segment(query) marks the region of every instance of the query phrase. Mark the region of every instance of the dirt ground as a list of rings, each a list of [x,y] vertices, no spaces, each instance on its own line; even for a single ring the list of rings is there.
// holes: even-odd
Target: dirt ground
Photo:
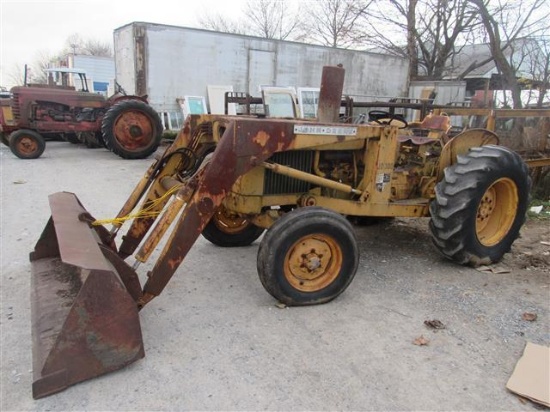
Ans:
[[[507,265],[513,269],[529,269],[534,268],[547,271],[550,270],[550,219],[543,220],[533,219],[529,219],[524,226],[519,239],[514,244],[512,253],[507,255],[503,261]]]
[[[511,253],[506,254],[501,262],[490,267],[484,267],[478,268],[478,270],[504,273],[504,271],[523,270],[531,270],[550,271],[550,216],[545,218],[528,218],[522,228],[518,239],[514,242]],[[411,228],[420,232],[423,232],[422,236],[429,236],[429,229],[422,220],[408,219],[398,219],[398,224],[404,224]]]
[[[125,161],[102,149],[92,150],[62,142],[49,142],[42,158],[32,161],[17,160],[5,146],[0,147],[1,198],[0,211],[1,300],[0,304],[1,352],[0,409],[4,411],[48,411],[69,410],[108,411],[193,410],[419,410],[532,411],[542,408],[507,391],[505,387],[527,342],[550,346],[550,220],[529,220],[511,250],[500,263],[481,270],[460,266],[441,257],[432,247],[426,219],[399,219],[373,226],[355,227],[361,253],[359,271],[349,288],[335,300],[325,305],[299,308],[281,308],[263,288],[256,272],[256,258],[259,242],[237,249],[217,248],[201,237],[162,294],[139,313],[147,357],[121,370],[68,388],[64,391],[36,401],[32,399],[32,353],[30,307],[30,254],[49,216],[47,195],[59,191],[73,191],[96,219],[114,216],[152,160]],[[159,253],[138,269],[142,281]],[[537,314],[536,320],[525,320],[524,313]],[[429,327],[425,322],[436,324],[436,319],[444,328]]]

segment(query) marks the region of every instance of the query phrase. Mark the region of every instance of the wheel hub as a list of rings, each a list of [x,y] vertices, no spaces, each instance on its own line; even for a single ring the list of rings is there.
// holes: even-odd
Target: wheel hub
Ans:
[[[236,214],[230,213],[223,207],[220,207],[213,217],[213,221],[220,230],[226,233],[238,233],[242,231],[248,227],[250,223],[248,220]]]
[[[18,147],[19,151],[28,154],[32,153],[38,149],[36,142],[32,139],[28,137],[23,137],[18,143]]]
[[[146,114],[138,110],[130,110],[121,114],[116,120],[114,124],[114,135],[119,143],[127,150],[140,150],[149,145],[154,139],[154,128]]]
[[[322,255],[317,255],[313,249],[310,253],[301,257],[303,257],[303,261],[301,266],[306,268],[310,271],[314,271],[320,267],[322,263],[320,259],[324,256]]]
[[[334,281],[338,275],[342,262],[343,253],[335,240],[327,235],[316,234],[303,237],[299,240],[290,248],[285,257],[284,271],[286,280],[296,289],[306,292],[316,291],[324,288]]]
[[[478,211],[477,215],[477,219],[481,222],[490,217],[494,209],[495,190],[492,186],[484,195],[481,201]]]
[[[130,134],[133,138],[137,138],[142,136],[143,132],[142,134],[141,126],[140,128],[138,125],[132,125],[129,130]]]
[[[485,246],[492,246],[500,242],[508,233],[512,227],[517,213],[517,209],[519,201],[516,184],[510,178],[502,178],[495,181],[485,192],[480,201],[476,216],[476,232],[479,242]]]

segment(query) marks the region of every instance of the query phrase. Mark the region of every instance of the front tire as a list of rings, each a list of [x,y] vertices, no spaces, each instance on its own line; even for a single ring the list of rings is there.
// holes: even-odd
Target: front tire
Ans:
[[[24,129],[20,129],[11,133],[8,140],[10,149],[15,156],[22,159],[35,159],[41,156],[45,149],[45,140],[40,134],[32,130]]]
[[[353,227],[344,217],[332,211],[318,207],[306,207],[293,210],[277,220],[265,235],[259,247],[257,265],[258,273],[263,286],[274,298],[289,306],[299,306],[325,303],[337,297],[348,287],[356,273],[359,260],[359,253]]]
[[[436,185],[436,196],[430,205],[431,220],[430,228],[434,245],[444,256],[461,264],[475,266],[497,262],[510,250],[512,244],[519,235],[519,231],[525,220],[528,205],[531,180],[526,165],[518,154],[502,146],[487,145],[473,148],[464,156],[458,156],[457,163],[445,169],[445,177]]]
[[[104,142],[107,148],[119,156],[126,159],[140,159],[145,158],[154,153],[159,146],[162,134],[162,124],[158,113],[149,105],[139,100],[129,99],[114,104],[107,112],[103,118],[101,130],[102,130]]]

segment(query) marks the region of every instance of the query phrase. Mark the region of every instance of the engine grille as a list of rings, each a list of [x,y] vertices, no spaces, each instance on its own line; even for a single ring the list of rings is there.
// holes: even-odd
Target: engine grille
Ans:
[[[13,117],[15,119],[20,119],[21,115],[20,110],[20,98],[19,93],[13,93],[12,103],[11,106]]]
[[[302,193],[310,190],[311,184],[307,182],[298,179],[292,178],[275,173],[270,170],[266,170],[264,182],[264,195],[291,193]],[[312,168],[314,155],[314,151],[288,151],[274,154],[269,161],[310,173],[312,172]]]

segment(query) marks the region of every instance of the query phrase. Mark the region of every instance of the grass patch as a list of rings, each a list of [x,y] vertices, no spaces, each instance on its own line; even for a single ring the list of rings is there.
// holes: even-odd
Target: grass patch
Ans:
[[[175,139],[178,133],[178,131],[170,130],[165,130],[162,135],[162,139],[173,140]]]

